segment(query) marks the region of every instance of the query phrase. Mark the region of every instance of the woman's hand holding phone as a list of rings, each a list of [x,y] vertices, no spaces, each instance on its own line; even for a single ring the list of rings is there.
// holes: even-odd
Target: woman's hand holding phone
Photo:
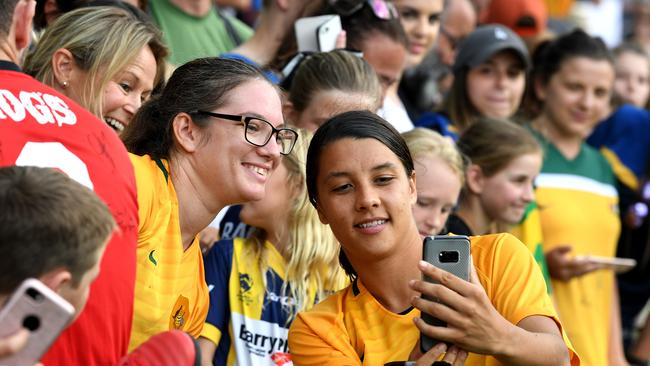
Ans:
[[[427,313],[447,323],[447,327],[432,326],[428,324],[419,317],[414,320],[415,324],[421,332],[429,337],[452,344],[468,352],[483,354],[497,354],[501,351],[502,341],[508,339],[508,329],[514,326],[499,314],[493,306],[479,281],[473,263],[470,267],[470,282],[465,281],[424,261],[420,261],[419,268],[423,275],[435,280],[438,284],[431,283],[419,280],[411,280],[410,285],[413,290],[432,298],[437,298],[439,302],[429,301],[419,297],[413,297],[412,305],[422,312]]]
[[[409,357],[409,360],[415,361],[414,366],[427,366],[434,365],[436,360],[437,360],[444,354],[442,361],[442,363],[446,362],[445,365],[456,366],[463,366],[467,358],[468,354],[467,352],[455,346],[451,346],[448,350],[445,343],[439,343],[430,349],[426,353],[422,354],[419,339]]]

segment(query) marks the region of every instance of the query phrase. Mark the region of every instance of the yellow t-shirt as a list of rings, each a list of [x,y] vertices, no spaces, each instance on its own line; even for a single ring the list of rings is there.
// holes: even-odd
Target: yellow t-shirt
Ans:
[[[307,312],[299,313],[290,330],[289,337],[289,346],[294,365],[382,365],[388,362],[407,360],[419,337],[419,332],[411,320],[420,314],[416,308],[405,314],[397,314],[387,310],[368,292],[359,280],[349,287],[328,298]],[[496,310],[509,321],[514,324],[529,316],[540,315],[552,318],[562,328],[546,290],[546,286],[540,270],[528,249],[509,233],[471,237],[472,258],[480,281]],[[471,353],[464,365],[501,365],[494,357]],[[579,365],[580,361],[565,336],[565,341],[570,352],[572,365]]]
[[[169,169],[167,161],[154,161],[148,156],[138,156],[130,154],[136,177],[140,220],[138,229],[137,264],[133,326],[129,349],[133,349],[155,334],[172,329],[180,329],[195,337],[200,336],[207,313],[209,298],[207,286],[204,279],[204,269],[202,256],[197,237],[185,252],[183,249],[180,228],[177,196],[173,185],[168,176]]]
[[[551,278],[548,269],[542,244],[543,240],[541,221],[539,210],[536,202],[531,202],[527,207],[524,215],[519,224],[511,229],[509,232],[519,239],[523,243],[526,245],[533,255],[541,270],[546,284],[548,293],[552,294]]]
[[[536,197],[540,210],[545,252],[562,245],[571,245],[573,249],[572,255],[591,255],[611,257],[615,256],[617,241],[620,230],[618,211],[618,198],[613,174],[607,162],[598,151],[583,144],[579,153],[573,160],[566,159],[553,145],[537,135],[545,148],[544,162],[541,173],[536,180]],[[552,280],[554,298],[558,308],[558,313],[564,325],[569,338],[579,353],[584,364],[591,366],[607,365],[609,350],[610,325],[613,294],[614,275],[611,270],[601,270],[566,281]]]

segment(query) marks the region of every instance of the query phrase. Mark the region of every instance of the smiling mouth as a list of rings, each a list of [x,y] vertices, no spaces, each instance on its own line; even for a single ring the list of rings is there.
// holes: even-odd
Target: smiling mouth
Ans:
[[[125,126],[123,123],[113,118],[109,117],[104,117],[104,121],[112,128],[116,131],[118,132],[122,132],[124,130]]]
[[[266,177],[268,174],[269,170],[265,168],[262,168],[260,167],[247,164],[244,165],[244,166],[255,173],[263,177]]]
[[[374,220],[369,222],[358,224],[355,225],[355,226],[363,229],[370,228],[385,224],[387,220]]]

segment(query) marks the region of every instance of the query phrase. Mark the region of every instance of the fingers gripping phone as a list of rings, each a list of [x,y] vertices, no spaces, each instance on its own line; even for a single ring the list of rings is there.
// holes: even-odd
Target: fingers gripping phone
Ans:
[[[37,279],[27,279],[17,288],[6,303],[0,310],[0,338],[14,334],[22,327],[27,329],[30,333],[27,343],[23,349],[8,358],[0,359],[0,365],[14,365],[18,366],[27,365],[32,366],[37,363],[53,342],[74,316],[75,310],[73,306]]]
[[[423,259],[438,268],[445,270],[466,281],[470,280],[470,268],[471,264],[470,249],[470,242],[468,236],[453,236],[439,235],[437,236],[429,236],[424,239],[423,248]],[[421,351],[424,353],[440,342],[421,333],[420,341]],[[443,321],[434,317],[428,313],[422,312],[421,316],[424,321],[431,325],[445,327],[447,324]],[[439,301],[423,294],[422,298],[432,301]],[[433,283],[438,283],[425,275],[424,280]]]

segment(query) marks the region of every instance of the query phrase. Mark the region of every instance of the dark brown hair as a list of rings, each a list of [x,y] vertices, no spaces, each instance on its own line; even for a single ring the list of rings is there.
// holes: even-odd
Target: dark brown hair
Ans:
[[[176,69],[159,95],[153,97],[140,108],[129,125],[124,130],[121,137],[129,152],[139,155],[149,154],[153,159],[168,159],[171,151],[174,146],[174,139],[172,123],[177,114],[184,112],[188,113],[198,110],[213,110],[226,104],[230,93],[233,89],[251,80],[268,80],[259,69],[239,60],[220,58],[202,58],[191,61]],[[208,117],[198,115],[192,115],[193,123],[202,128],[208,125]]]
[[[91,190],[58,171],[48,168],[11,166],[0,168],[0,253],[0,294],[8,294],[27,278],[36,278],[58,268],[64,268],[72,272],[72,286],[78,286],[84,274],[97,263],[97,252],[107,240],[115,228],[115,223],[111,214],[106,206]]]

